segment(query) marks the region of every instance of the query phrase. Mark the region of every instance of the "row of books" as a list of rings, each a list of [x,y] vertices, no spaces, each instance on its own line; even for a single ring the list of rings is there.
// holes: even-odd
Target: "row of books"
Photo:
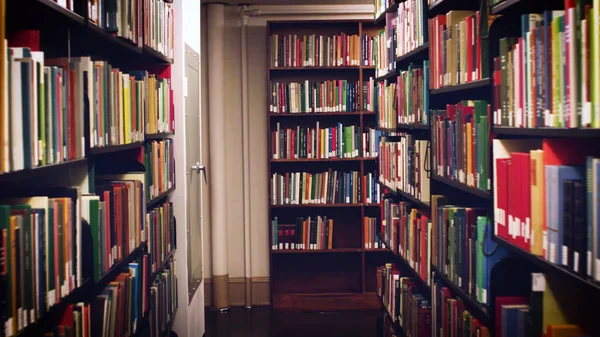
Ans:
[[[450,206],[445,196],[435,195],[432,198],[432,215],[433,223],[431,239],[432,253],[432,264],[452,282],[479,303],[490,306],[490,290],[492,270],[497,263],[508,256],[508,252],[495,244],[492,240],[492,224],[485,209],[465,207]]]
[[[375,5],[374,19],[376,19],[381,15],[386,12],[387,9],[395,3],[395,0],[375,0],[374,7]]]
[[[380,142],[379,157],[379,181],[394,191],[400,191],[410,195],[424,202],[429,202],[430,196],[430,186],[428,148],[429,144],[429,140],[415,140],[411,134],[405,134],[397,141],[384,141]]]
[[[454,105],[447,105],[446,110],[435,110],[431,111],[432,121],[432,142],[433,168],[437,175],[448,178],[478,189],[486,191],[490,189],[489,147],[488,142],[490,135],[490,123],[489,118],[490,106],[487,101],[462,101]]]
[[[378,189],[374,180],[374,176],[370,174],[361,177],[360,172],[356,171],[343,172],[330,170],[323,172],[297,172],[273,173],[271,180],[272,196],[271,205],[327,204],[356,204],[361,202],[366,199],[365,196],[369,192],[367,187],[370,187],[371,202],[376,202]]]
[[[157,51],[170,59],[174,59],[174,11],[173,4],[165,1],[157,0],[142,0],[144,17],[143,26],[143,36],[145,45]]]
[[[410,52],[423,45],[427,42],[427,35],[426,31],[427,25],[427,16],[426,14],[427,8],[424,8],[422,0],[410,0],[399,3],[396,15],[396,27],[395,32],[396,36],[395,51],[395,57],[400,57]]]
[[[173,208],[173,202],[167,202],[148,211],[145,216],[145,229],[148,234],[147,246],[147,250],[150,260],[150,268],[151,272],[156,272],[160,268],[161,264],[175,248],[175,239],[176,235]]]
[[[272,131],[271,137],[272,159],[295,159],[312,158],[317,159],[340,158],[355,158],[359,157],[365,153],[364,149],[359,151],[361,139],[366,139],[366,134],[364,131],[361,138],[360,126],[356,125],[344,126],[341,122],[334,126],[329,127],[320,125],[317,121],[315,127],[311,127],[281,128],[278,122],[275,130]]]
[[[371,217],[363,217],[363,244],[365,249],[375,249],[384,248],[383,241],[380,239],[378,231],[380,230],[379,219]]]
[[[419,289],[418,281],[412,278],[403,276],[396,266],[388,262],[385,266],[377,267],[377,294],[382,300],[384,307],[388,314],[395,322],[401,326],[407,336],[415,336],[432,337],[431,322],[431,302],[428,298],[427,294],[423,293],[424,289]]]
[[[52,196],[29,196],[24,192],[14,192],[12,196],[24,195],[21,197],[4,200],[0,206],[0,224],[1,238],[0,243],[4,256],[0,261],[3,272],[0,276],[2,326],[7,336],[13,336],[40,318],[55,304],[82,284],[81,235],[81,224],[78,220],[78,206],[77,191],[70,189],[56,189],[46,193]]]
[[[417,65],[413,64],[409,65],[408,70],[401,70],[397,79],[397,116],[390,116],[392,121],[386,121],[385,125],[411,125],[415,124],[420,125],[429,125],[429,67],[430,61],[425,60],[422,65]]]
[[[394,56],[395,50],[391,47],[395,46],[395,32],[388,28],[387,24],[385,30],[379,30],[373,39],[374,64],[376,71],[375,73],[376,77],[381,77],[396,69],[396,65]],[[386,13],[386,22],[394,17],[393,13]]]
[[[363,149],[362,154],[363,157],[372,158],[377,158],[379,153],[379,144],[383,133],[379,130],[374,128],[366,128],[363,133],[362,148]]]
[[[136,262],[130,263],[127,271],[121,273],[112,281],[107,286],[93,302],[91,309],[91,323],[92,336],[116,336],[123,337],[132,336],[142,328],[140,322],[144,313],[143,301],[146,300],[147,295],[146,291],[147,269],[144,270],[142,258],[138,258]]]
[[[103,0],[86,0],[88,19],[108,32],[131,41],[140,47],[146,45],[168,57],[173,59],[173,41],[174,25],[172,4],[158,0],[116,0],[106,5]],[[76,7],[71,0],[61,0],[57,3],[70,10],[75,11]]]
[[[150,331],[149,337],[159,337],[164,336],[164,332],[170,329],[168,325],[172,322],[178,307],[178,296],[176,270],[176,264],[174,259],[170,259],[163,270],[158,274],[150,286],[149,309],[148,315]]]
[[[125,73],[103,61],[93,61],[91,57],[63,58],[54,59],[44,58],[44,54],[27,47],[8,48],[7,76],[10,80],[2,93],[9,105],[0,111],[0,124],[2,131],[0,154],[0,172],[11,172],[85,157],[86,138],[91,148],[143,141],[145,133],[172,132],[174,128],[172,94],[168,79],[159,79],[145,71]],[[25,45],[27,37],[36,36],[35,31],[24,31],[16,35],[10,45]],[[89,124],[89,134],[86,135],[86,119]]]
[[[326,216],[311,216],[307,217],[296,217],[294,224],[281,224],[278,217],[274,217],[271,222],[272,240],[272,250],[316,250],[333,249],[333,230],[334,221]]]
[[[488,63],[488,41],[481,36],[486,36],[487,32],[481,30],[488,26],[480,21],[485,19],[480,12],[453,10],[445,14],[437,16],[429,20],[431,73],[430,88],[435,89],[469,82],[489,78]]]
[[[546,139],[526,144],[508,140],[494,140],[495,176],[495,186],[496,194],[495,203],[496,235],[510,242],[524,250],[545,259],[585,278],[600,282],[600,258],[598,220],[595,214],[598,204],[594,196],[599,185],[600,158],[593,156],[586,156],[584,152],[593,147],[593,142]]]
[[[73,336],[90,337],[92,336],[91,315],[91,304],[82,302],[68,305],[63,315],[57,323],[56,328],[51,332],[47,332],[43,335],[46,337],[54,337]],[[8,336],[13,336],[9,334]]]
[[[353,82],[346,80],[338,80],[312,81],[306,80],[302,82],[272,82],[270,86],[271,91],[269,109],[270,113],[313,113],[336,112],[347,112],[360,111],[361,109],[359,98],[359,94],[360,87],[359,82]]]
[[[338,35],[333,35],[329,36],[323,35],[272,34],[269,40],[270,46],[269,63],[271,67],[325,67],[348,66],[359,66],[361,63],[361,39],[359,35],[355,34],[350,35],[342,32]]]
[[[500,56],[494,60],[494,100],[499,103],[494,106],[494,125],[530,128],[542,127],[591,128],[600,128],[600,109],[598,105],[600,98],[600,61],[593,55],[597,52],[600,41],[597,33],[599,28],[598,8],[583,4],[579,1],[565,1],[566,10],[546,11],[542,14],[523,14],[521,18],[521,35],[517,38],[504,38],[499,40]]]
[[[384,41],[381,35],[383,31],[377,31],[375,35],[371,36],[367,35],[362,35],[363,61],[362,66],[375,67],[375,69],[382,69],[384,63],[383,63],[380,50],[385,47]]]
[[[388,129],[394,129],[398,126],[397,109],[397,99],[398,95],[396,83],[389,83],[388,80],[380,81],[375,82],[371,79],[367,88],[367,106],[370,111],[375,111],[379,128]]]
[[[477,337],[490,337],[492,334],[489,327],[484,326],[469,310],[465,309],[465,304],[460,298],[456,298],[449,288],[445,287],[441,279],[435,278],[432,287],[432,312],[431,323],[432,329],[435,333],[435,336],[444,337],[460,336]],[[501,337],[506,335],[497,335]]]
[[[150,200],[175,187],[175,164],[173,143],[173,139],[165,139],[160,141],[153,141],[145,144],[144,161],[144,165],[146,169],[146,186],[148,186],[145,191],[146,199]]]

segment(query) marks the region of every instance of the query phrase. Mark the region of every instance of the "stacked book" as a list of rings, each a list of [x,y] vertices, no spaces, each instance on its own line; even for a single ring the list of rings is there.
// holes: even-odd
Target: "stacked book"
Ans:
[[[408,70],[400,71],[396,83],[398,91],[397,94],[397,110],[396,125],[411,125],[415,124],[422,125],[429,125],[429,61],[425,60],[422,65],[417,65],[413,64],[409,65]],[[393,120],[395,116],[390,116]]]
[[[173,206],[173,202],[165,202],[165,203],[147,212],[145,218],[145,230],[148,234],[147,247],[147,252],[149,255],[151,272],[156,272],[168,256],[175,248],[175,228]]]
[[[294,128],[282,128],[278,122],[275,130],[272,131],[271,140],[272,153],[271,154],[273,159],[302,159],[306,158],[319,159],[342,158],[356,158],[360,156],[359,150],[361,138],[358,125],[344,126],[341,122],[334,126],[329,127],[325,126],[321,126],[321,122],[316,122],[315,127],[304,127],[298,126]]]
[[[295,172],[273,173],[271,180],[272,194],[271,205],[277,205],[321,204],[356,204],[361,202],[362,197],[360,172],[356,171],[343,172],[330,170],[323,172]]]
[[[269,111],[272,113],[316,113],[339,112],[354,112],[360,110],[359,103],[359,93],[360,87],[359,82],[354,82],[346,80],[338,80],[312,81],[306,80],[302,82],[272,82],[270,86],[271,95],[270,96]]]
[[[280,223],[278,217],[274,217],[271,223],[272,228],[272,232],[278,235],[273,235],[272,246],[272,250],[321,250],[333,248],[333,237],[334,221],[326,216],[310,216],[308,217],[296,217],[295,223],[289,224]]]
[[[419,0],[410,0],[399,3],[397,13],[397,21],[395,55],[398,57],[402,56],[421,46],[427,42],[427,36],[425,32],[427,25],[427,21],[426,9],[423,5],[423,1]]]
[[[144,165],[146,169],[146,189],[145,194],[148,201],[175,187],[175,164],[173,143],[173,139],[164,139],[166,140],[148,142],[145,144],[144,161]]]
[[[274,68],[281,67],[324,67],[359,66],[361,58],[361,40],[359,35],[349,35],[341,32],[341,34],[328,36],[314,34],[308,35],[286,34],[288,35],[276,34],[271,35],[269,39],[270,48],[269,61],[269,65]]]

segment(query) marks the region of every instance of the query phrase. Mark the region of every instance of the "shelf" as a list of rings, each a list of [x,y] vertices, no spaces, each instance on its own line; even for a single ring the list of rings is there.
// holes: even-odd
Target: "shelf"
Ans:
[[[152,48],[148,46],[144,45],[142,48],[142,53],[158,60],[161,60],[165,63],[172,64],[173,60],[160,52],[155,50]]]
[[[557,138],[600,138],[600,129],[570,128],[519,128],[509,127],[493,126],[491,132],[499,136],[524,137],[534,137]]]
[[[443,87],[439,89],[434,89],[430,91],[430,95],[438,95],[442,94],[455,93],[482,89],[490,86],[490,82],[489,78],[486,79],[478,80],[456,85]]]
[[[390,190],[392,194],[394,194],[405,199],[411,203],[416,206],[416,208],[425,210],[430,212],[431,208],[431,207],[430,203],[424,202],[409,194],[401,191],[397,191],[389,187],[383,183],[382,182],[378,182],[379,185],[383,188]]]
[[[355,204],[345,203],[341,203],[339,204],[304,204],[296,205],[298,204],[278,205],[270,205],[271,208],[303,208],[308,207],[329,208],[353,208],[365,206],[369,206],[361,203]]]
[[[451,10],[479,10],[479,0],[438,0],[429,6],[427,14],[430,18],[440,14],[444,14]]]
[[[151,140],[160,140],[169,138],[174,135],[174,133],[168,132],[166,133],[161,133],[149,134],[145,134],[145,139],[146,141]]]
[[[113,145],[101,147],[90,148],[89,150],[89,154],[92,155],[96,155],[110,153],[125,151],[142,147],[145,144],[142,142],[136,142],[132,143],[119,145]]]
[[[38,167],[0,174],[0,183],[5,183],[11,182],[18,181],[36,176],[44,175],[54,170],[63,170],[80,165],[87,164],[87,159],[79,159],[67,161],[60,163],[47,165]]]
[[[372,161],[377,160],[377,157],[359,157],[355,158],[339,158],[317,159],[310,158],[294,159],[270,159],[270,163],[290,163],[311,162],[343,162],[354,161],[358,162],[365,161]]]
[[[175,190],[175,187],[171,187],[171,188],[164,192],[153,198],[147,202],[147,209],[149,209],[157,205],[166,197],[172,192]]]
[[[397,130],[396,131],[404,132],[409,131],[430,131],[430,127],[429,125],[417,124],[401,124],[397,126]]]
[[[398,63],[397,68],[404,68],[398,66],[402,65],[407,65],[414,61],[418,61],[427,60],[429,57],[429,43],[426,43],[405,54],[397,57],[395,61]]]
[[[518,15],[526,13],[540,13],[545,10],[564,9],[564,1],[552,0],[543,1],[535,0],[506,0],[492,7],[491,8],[491,15]]]
[[[387,71],[389,72],[384,75],[380,76],[375,79],[375,81],[382,81],[392,79],[396,80],[396,76],[397,76],[396,70],[391,70],[393,71]]]
[[[300,71],[321,70],[359,70],[362,68],[359,66],[301,66],[297,67],[269,67],[269,71]]]
[[[362,250],[366,253],[377,253],[379,252],[392,253],[392,250],[391,250],[387,248],[373,248],[369,249],[364,249]]]
[[[409,270],[410,275],[407,275],[410,277],[416,280],[419,284],[422,291],[421,292],[424,297],[429,298],[431,295],[431,290],[429,286],[421,277],[418,272],[413,269],[410,265],[408,261],[398,254],[394,254],[395,260],[396,258],[396,263],[405,265],[407,267],[405,268]]]
[[[397,4],[395,0],[395,3],[390,6],[391,7],[386,8],[386,10],[377,17],[374,21],[375,24],[385,23],[385,17],[387,13],[393,13],[397,11],[398,7],[398,2]]]
[[[269,117],[314,117],[335,116],[348,116],[375,115],[375,112],[367,111],[362,112],[338,112],[304,113],[269,113]]]
[[[471,187],[459,182],[451,179],[432,174],[431,180],[434,180],[441,183],[451,186],[455,188],[471,194],[485,200],[492,200],[492,194],[486,191],[480,190],[474,187]]]
[[[435,274],[444,284],[444,285],[450,289],[453,295],[459,298],[464,302],[465,308],[485,326],[491,328],[492,319],[489,316],[485,307],[478,303],[468,294],[462,289],[457,286],[446,277],[445,274],[441,273],[436,267],[432,265],[431,268]]]
[[[383,302],[383,300],[381,297],[377,296],[378,299],[381,306],[381,310],[385,312],[385,314],[388,318],[390,321],[395,334],[399,337],[405,337],[407,336],[403,328],[399,324],[398,322],[393,319],[388,310]]]
[[[40,319],[35,322],[30,324],[16,335],[17,337],[38,336],[44,336],[45,333],[53,330],[61,319],[65,311],[69,305],[79,302],[83,299],[87,298],[86,294],[89,292],[93,285],[93,280],[87,280],[79,287],[75,289],[69,294],[48,310]]]
[[[547,272],[560,276],[564,276],[568,277],[582,285],[586,286],[595,291],[600,290],[600,284],[588,279],[584,276],[578,275],[563,267],[552,263],[539,256],[530,253],[514,245],[508,241],[500,237],[494,236],[494,241],[515,255],[538,267]]]
[[[111,282],[121,273],[128,264],[132,262],[145,251],[145,244],[142,244],[126,257],[117,263],[97,282],[90,279],[83,282],[81,286],[75,289],[69,294],[63,298],[56,304],[50,308],[48,312],[41,317],[38,321],[29,325],[16,335],[20,337],[35,336],[41,336],[45,333],[53,330],[61,319],[66,309],[69,305],[81,302],[92,302],[104,289]]]
[[[271,252],[274,254],[304,254],[327,253],[357,253],[362,252],[362,249],[358,248],[339,248],[335,249],[330,249],[308,250],[299,250],[301,249],[295,250],[289,250],[291,249],[283,250],[272,250]]]
[[[154,283],[153,282],[158,274],[163,271],[167,263],[173,258],[175,251],[175,249],[173,249],[165,258],[157,269],[151,276],[150,283]]]

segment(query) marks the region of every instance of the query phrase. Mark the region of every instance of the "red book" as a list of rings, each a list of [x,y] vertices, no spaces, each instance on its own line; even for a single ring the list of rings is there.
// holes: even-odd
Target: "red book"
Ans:
[[[296,230],[295,225],[289,225],[289,231],[290,245],[290,249],[297,249],[296,245],[295,234]]]
[[[466,17],[466,47],[467,45],[466,55],[467,64],[466,71],[466,81],[469,82],[473,80],[472,74],[473,72],[473,51],[472,46],[473,32],[472,34],[473,26],[473,16]]]
[[[475,64],[476,72],[476,78],[474,79],[482,79],[482,74],[481,74],[483,67],[484,66],[488,67],[487,63],[486,65],[482,65],[482,58],[481,45],[480,32],[479,30],[480,26],[481,16],[479,11],[477,11],[475,15],[475,42],[474,42],[476,46],[476,66]]]
[[[495,218],[495,235],[504,239],[509,239],[508,230],[508,170],[510,159],[496,159],[496,165],[497,173],[496,171],[497,183],[497,208]]]
[[[521,228],[523,239],[521,248],[529,252],[531,251],[531,243],[530,239],[531,235],[531,185],[530,162],[531,162],[529,153],[513,153],[512,156],[518,158],[520,167],[521,181],[520,187],[521,191],[520,195],[523,201],[521,204]]]
[[[12,34],[8,38],[8,47],[26,47],[33,51],[40,51],[40,30],[23,30]]]

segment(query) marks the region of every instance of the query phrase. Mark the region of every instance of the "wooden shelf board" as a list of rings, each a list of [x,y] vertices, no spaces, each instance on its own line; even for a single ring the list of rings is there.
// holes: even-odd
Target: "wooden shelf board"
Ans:
[[[564,9],[564,1],[552,0],[543,1],[531,0],[506,0],[490,8],[491,15],[518,15],[526,13],[540,13],[544,10],[551,10]]]
[[[381,187],[391,191],[391,193],[395,195],[395,196],[402,197],[402,198],[416,206],[418,206],[416,208],[424,210],[429,212],[431,211],[431,207],[430,203],[426,202],[424,202],[409,194],[402,191],[397,191],[389,187],[382,182],[377,181],[379,182],[378,183]]]
[[[0,183],[6,182],[10,182],[22,180],[26,178],[43,175],[54,170],[64,170],[73,167],[81,165],[87,164],[87,158],[71,160],[65,162],[36,167],[29,169],[27,169],[10,172],[0,174]]]
[[[354,204],[346,203],[342,203],[340,204],[305,204],[295,205],[297,204],[289,205],[270,205],[271,208],[304,208],[309,207],[330,208],[352,208],[361,207],[365,205],[361,203]]]
[[[142,142],[136,142],[132,143],[119,145],[113,145],[101,147],[90,148],[89,151],[89,155],[96,155],[124,151],[139,148],[143,146],[145,144]]]
[[[484,191],[478,189],[448,178],[439,176],[432,173],[431,179],[444,184],[451,186],[455,188],[471,194],[480,198],[488,200],[492,200],[493,196],[490,192]]]
[[[359,66],[303,66],[299,67],[269,67],[269,71],[298,71],[319,70],[359,70],[362,68]]]
[[[336,248],[332,249],[328,249],[310,250],[270,250],[274,254],[321,254],[326,253],[324,254],[343,253],[359,253],[363,250],[359,248]]]
[[[153,208],[153,207],[158,205],[164,198],[168,197],[170,193],[171,193],[175,190],[175,186],[173,186],[173,187],[169,189],[155,197],[148,201],[147,202],[147,209]]]
[[[369,111],[362,112],[337,112],[315,113],[269,113],[269,117],[313,117],[336,116],[342,117],[347,116],[375,115],[375,112]]]
[[[385,11],[378,16],[378,17],[374,19],[374,23],[376,24],[385,23],[385,17],[387,13],[392,13],[396,12],[398,8],[398,4],[397,1],[394,1],[394,2],[392,5],[385,9]]]
[[[397,131],[403,132],[412,131],[430,131],[430,127],[429,125],[417,124],[401,124],[397,126]]]
[[[174,136],[174,133],[168,132],[166,133],[161,133],[149,134],[145,134],[145,139],[146,141],[151,140],[160,140],[164,139],[169,138],[172,136]]]
[[[393,79],[395,82],[397,73],[396,70],[391,70],[393,71],[389,71],[384,75],[380,76],[374,79],[378,82],[380,81],[389,80]]]
[[[340,158],[318,159],[307,158],[297,159],[270,159],[270,163],[289,163],[310,162],[343,162],[354,161],[358,162],[365,161],[373,161],[378,159],[375,157],[359,157],[355,158]]]
[[[398,337],[406,337],[407,335],[402,326],[392,317],[384,303],[382,298],[378,296],[377,297],[381,306],[381,310],[384,311],[386,316],[387,316],[391,323],[393,329],[395,333]]]
[[[418,272],[411,267],[409,263],[402,255],[398,254],[394,254],[394,258],[395,258],[397,264],[401,264],[405,265],[407,270],[409,270],[410,274],[408,276],[414,279],[418,282],[420,287],[422,291],[421,293],[428,299],[431,295],[431,291],[430,287],[421,277]]]
[[[484,326],[491,327],[492,320],[487,312],[486,308],[480,304],[467,293],[462,289],[452,282],[447,276],[434,266],[432,264],[431,269],[435,274],[451,291],[453,295],[461,299],[465,305],[466,309],[468,309],[474,317],[478,318]]]
[[[501,246],[505,248],[513,254],[540,268],[545,271],[559,276],[571,278],[572,279],[594,291],[600,290],[600,283],[588,279],[584,276],[578,275],[563,267],[552,263],[550,261],[526,251],[516,246],[504,239],[494,235],[493,240]]]
[[[162,52],[157,51],[150,47],[146,45],[145,44],[142,48],[142,53],[154,58],[157,60],[161,60],[165,63],[168,64],[172,64],[174,60],[170,58],[161,53]]]
[[[430,18],[440,14],[444,14],[451,10],[479,10],[479,4],[478,0],[437,0],[429,6],[427,14]]]
[[[165,258],[158,267],[155,272],[153,272],[150,279],[150,283],[154,283],[153,282],[158,274],[164,270],[167,264],[173,257],[175,253],[175,249],[173,249]]]
[[[489,87],[491,82],[488,77],[487,79],[478,80],[465,83],[456,85],[443,87],[439,89],[434,89],[430,91],[430,95],[432,96],[436,95],[454,93],[472,90],[483,89],[481,88]]]
[[[418,61],[427,60],[429,57],[429,43],[424,43],[424,44],[405,54],[397,57],[396,58],[395,62],[401,65],[407,65],[414,61]]]
[[[373,293],[350,292],[346,293],[342,292],[338,293],[331,292],[329,293],[276,293],[272,295],[272,305],[274,310],[302,312],[325,311],[338,311],[377,310],[380,306],[376,295]]]
[[[584,128],[518,128],[510,127],[492,126],[492,133],[493,133],[504,138],[511,137],[519,138],[522,137],[535,137],[558,138],[600,138],[600,129]]]

